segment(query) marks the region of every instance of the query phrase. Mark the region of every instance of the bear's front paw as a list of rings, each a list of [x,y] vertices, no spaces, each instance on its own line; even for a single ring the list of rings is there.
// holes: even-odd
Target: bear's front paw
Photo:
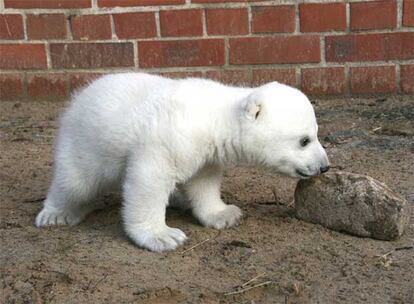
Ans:
[[[169,227],[166,225],[160,229],[153,230],[146,228],[137,228],[133,229],[129,228],[127,231],[128,235],[133,242],[140,247],[148,249],[152,251],[159,252],[173,250],[184,243],[187,238],[184,232],[179,229]]]
[[[222,229],[231,227],[236,225],[240,222],[242,215],[242,211],[237,206],[233,205],[227,205],[223,210],[211,212],[209,213],[199,214],[198,219],[204,226],[213,228],[218,229]]]

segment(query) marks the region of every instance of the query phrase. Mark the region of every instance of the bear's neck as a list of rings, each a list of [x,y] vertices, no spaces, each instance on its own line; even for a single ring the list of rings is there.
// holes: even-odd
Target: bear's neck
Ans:
[[[213,127],[215,131],[214,145],[213,162],[217,162],[224,166],[249,165],[254,165],[254,160],[244,147],[243,144],[240,120],[242,113],[242,107],[244,99],[251,93],[252,89],[243,89],[242,88],[232,92],[231,97],[219,101],[221,104],[219,124],[215,123]]]

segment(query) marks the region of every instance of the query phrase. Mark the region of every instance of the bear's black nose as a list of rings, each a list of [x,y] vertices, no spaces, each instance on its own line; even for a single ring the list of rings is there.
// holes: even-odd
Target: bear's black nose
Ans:
[[[325,172],[329,171],[330,167],[331,166],[323,166],[325,167],[321,167],[320,170],[321,173],[325,173]]]

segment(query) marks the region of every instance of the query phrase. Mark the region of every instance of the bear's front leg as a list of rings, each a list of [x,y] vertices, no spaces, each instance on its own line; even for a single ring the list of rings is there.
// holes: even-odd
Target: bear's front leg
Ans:
[[[202,170],[185,185],[186,194],[190,200],[191,207],[193,211],[193,215],[198,219],[201,224],[207,227],[211,227],[217,229],[224,229],[238,224],[242,216],[241,210],[236,205],[226,205],[221,199],[220,194],[220,190],[223,172],[221,168],[217,166],[212,166]]]
[[[159,151],[155,150],[151,153],[144,153],[131,157],[128,162],[123,192],[124,196],[123,217],[126,232],[130,239],[139,246],[154,251],[161,251],[172,250],[185,242],[187,236],[179,229],[170,227],[166,225],[165,218],[166,208],[169,196],[174,189],[175,181],[173,174],[174,170],[170,169],[167,158],[162,156]]]

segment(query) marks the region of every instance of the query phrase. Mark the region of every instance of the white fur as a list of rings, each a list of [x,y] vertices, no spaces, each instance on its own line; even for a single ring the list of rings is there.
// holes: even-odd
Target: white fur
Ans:
[[[298,177],[297,169],[309,175],[319,174],[321,166],[329,165],[326,155],[317,138],[317,125],[313,109],[309,101],[300,91],[275,82],[256,88],[229,87],[213,81],[195,78],[176,80],[140,73],[108,75],[97,80],[76,95],[62,119],[56,147],[54,178],[42,210],[36,218],[36,225],[77,224],[91,211],[100,206],[92,200],[101,192],[122,186],[124,199],[122,212],[126,233],[137,245],[155,251],[172,250],[185,241],[187,236],[180,230],[166,226],[165,211],[170,196],[177,188],[182,190],[176,195],[185,196],[194,215],[203,225],[219,229],[236,225],[242,214],[238,207],[225,204],[220,197],[220,187],[223,168],[239,164],[255,165],[268,168],[275,172]],[[308,135],[312,142],[306,147],[301,147],[300,139]]]

